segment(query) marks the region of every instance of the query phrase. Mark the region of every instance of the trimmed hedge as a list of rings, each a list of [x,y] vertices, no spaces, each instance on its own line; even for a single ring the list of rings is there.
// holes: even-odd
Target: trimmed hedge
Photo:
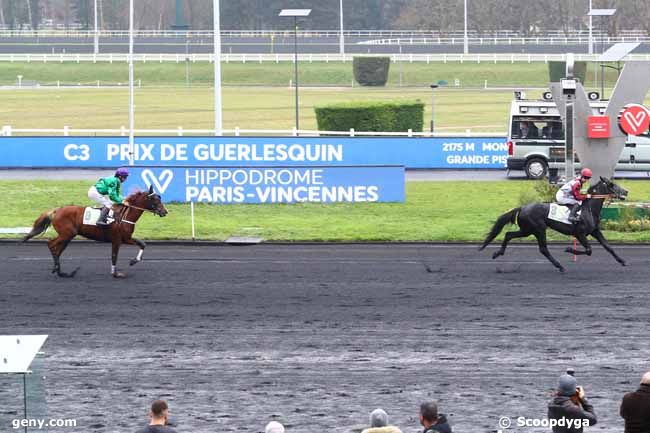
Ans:
[[[362,86],[385,86],[387,82],[390,64],[390,57],[353,57],[353,71],[356,82]]]
[[[356,102],[315,107],[318,129],[322,131],[347,131],[352,128],[357,131],[390,132],[405,132],[410,129],[414,132],[423,132],[424,103],[417,101],[405,101],[377,102]]]
[[[566,78],[566,62],[558,61],[548,61],[549,79],[550,82],[560,82],[562,78]],[[581,61],[576,61],[574,64],[574,68],[573,75],[580,80],[580,82],[584,84],[586,82],[587,66],[587,62]]]

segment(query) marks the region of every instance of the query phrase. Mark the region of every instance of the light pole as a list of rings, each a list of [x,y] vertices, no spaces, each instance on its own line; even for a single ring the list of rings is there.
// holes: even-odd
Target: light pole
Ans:
[[[134,165],[134,148],[135,150],[134,141],[134,67],[133,62],[134,40],[134,7],[133,0],[129,0],[129,64],[128,62],[129,69],[129,165]]]
[[[464,54],[468,54],[469,52],[468,35],[468,15],[467,0],[464,0]]]
[[[298,31],[297,20],[300,17],[306,17],[310,15],[312,9],[283,9],[279,14],[280,17],[293,17],[294,21],[294,70],[295,92],[295,125],[296,131],[299,131],[299,94],[298,71],[298,54],[297,31]]]
[[[593,35],[592,31],[593,25],[593,17],[590,13],[589,16],[589,28],[588,49],[588,54],[593,54]],[[589,0],[589,12],[591,12],[593,8],[592,7],[592,0]]]
[[[339,45],[340,53],[342,56],[345,52],[344,40],[344,36],[343,31],[344,31],[343,24],[343,0],[340,0],[340,38]]]
[[[435,99],[435,89],[439,87],[439,85],[437,84],[431,84],[430,87],[432,92],[431,95],[431,116],[430,127],[430,131],[433,135],[434,129],[434,123],[435,115],[434,117],[435,109],[435,103],[434,105]]]
[[[94,0],[94,54],[98,54],[99,52],[99,42],[98,23],[98,17],[97,0]]]
[[[222,116],[222,103],[221,80],[221,46],[220,23],[220,4],[219,0],[213,0],[213,12],[214,44],[214,51],[213,55],[214,59],[214,100],[215,106],[214,113],[215,135],[222,135],[223,131]]]
[[[595,16],[600,16],[601,18],[602,35],[601,36],[601,48],[603,54],[605,50],[605,18],[614,15],[617,9],[590,9],[589,14],[590,19]],[[605,65],[601,62],[601,99],[605,99],[604,94],[604,75]]]

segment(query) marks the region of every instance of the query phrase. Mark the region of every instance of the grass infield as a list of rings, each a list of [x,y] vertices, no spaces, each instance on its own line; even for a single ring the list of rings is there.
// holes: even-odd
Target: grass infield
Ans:
[[[406,188],[407,198],[405,203],[328,204],[226,205],[197,205],[195,211],[197,240],[223,240],[231,236],[256,236],[275,241],[438,241],[442,242],[461,241],[476,242],[481,241],[499,215],[519,205],[522,196],[530,197],[534,182],[522,181],[500,181],[496,182],[408,182]],[[3,205],[0,209],[0,227],[30,227],[40,213],[49,209],[69,204],[90,205],[86,195],[90,183],[75,181],[0,181],[0,194],[3,198]],[[162,218],[146,214],[137,225],[136,236],[146,239],[191,239],[190,209],[188,204],[169,204],[169,216]],[[630,201],[650,201],[650,181],[621,181],[621,185],[630,190]],[[650,231],[628,233],[605,231],[610,241],[650,242]],[[569,239],[549,230],[549,239]],[[53,235],[51,229],[46,236]]]

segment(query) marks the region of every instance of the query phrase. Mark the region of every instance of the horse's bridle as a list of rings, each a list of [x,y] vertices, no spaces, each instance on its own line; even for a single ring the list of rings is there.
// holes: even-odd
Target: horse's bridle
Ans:
[[[131,208],[147,212],[152,212],[155,216],[155,208],[153,208],[153,203],[151,203],[152,207],[151,209],[148,209],[136,206],[129,204],[127,204],[122,205],[126,208],[127,208],[125,213],[120,221],[133,225],[137,224],[136,223],[125,219],[125,218],[128,213],[129,208]],[[149,199],[154,193],[146,195]]]

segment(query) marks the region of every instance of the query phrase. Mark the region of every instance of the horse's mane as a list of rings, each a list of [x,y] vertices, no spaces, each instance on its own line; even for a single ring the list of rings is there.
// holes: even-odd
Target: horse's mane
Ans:
[[[127,200],[132,200],[138,198],[142,198],[140,197],[148,195],[148,192],[139,190],[136,191],[132,193],[127,196]]]

